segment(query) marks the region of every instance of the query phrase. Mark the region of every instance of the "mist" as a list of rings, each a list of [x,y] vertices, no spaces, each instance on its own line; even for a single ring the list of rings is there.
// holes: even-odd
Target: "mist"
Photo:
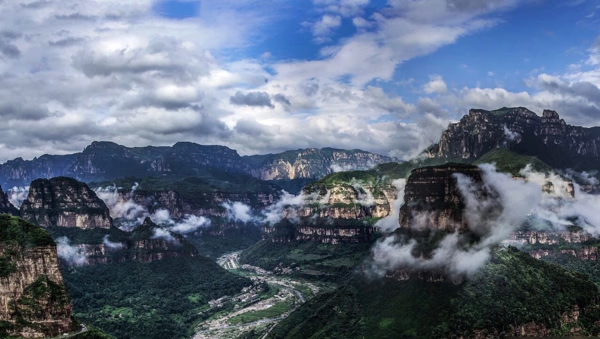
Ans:
[[[429,257],[416,257],[412,254],[418,242],[413,239],[409,240],[393,235],[388,236],[376,243],[372,250],[373,258],[369,273],[382,277],[387,272],[398,269],[417,270],[435,270],[444,272],[453,278],[472,275],[489,260],[492,249],[508,237],[510,233],[520,227],[534,208],[539,205],[542,197],[542,186],[534,182],[513,178],[506,174],[497,172],[495,165],[480,165],[483,183],[475,183],[468,177],[461,174],[454,174],[465,205],[464,215],[467,220],[470,231],[480,236],[479,240],[474,243],[469,242],[464,236],[457,233],[448,234],[442,239]],[[426,218],[416,218],[417,223],[424,223]],[[424,228],[428,225],[413,225],[418,228]],[[399,227],[397,219],[395,227]],[[394,228],[388,225],[387,229]]]
[[[119,250],[124,248],[126,246],[122,243],[109,241],[109,235],[105,235],[103,239],[103,243],[106,248],[113,250]]]
[[[404,192],[406,183],[406,179],[397,179],[392,182],[392,184],[398,191],[396,198],[392,204],[391,210],[389,215],[377,221],[374,226],[379,228],[383,234],[388,233],[395,231],[399,226],[399,212],[400,208],[404,202]]]
[[[139,185],[135,183],[129,192],[124,195],[119,193],[119,189],[114,185],[102,188],[97,188],[95,191],[99,198],[103,200],[109,209],[111,217],[120,221],[120,228],[125,231],[130,231],[142,223],[147,216],[155,223],[169,229],[170,231],[182,234],[189,234],[211,225],[211,220],[203,216],[198,216],[187,214],[180,220],[175,220],[167,209],[158,209],[151,214],[146,207],[136,203],[133,199],[134,194]],[[170,234],[162,233],[154,235],[158,237],[165,238],[170,237]]]
[[[581,227],[587,232],[594,236],[599,236],[600,234],[600,196],[589,194],[581,190],[580,185],[555,173],[546,174],[534,172],[529,165],[519,173],[529,181],[544,185],[549,181],[552,182],[553,191],[544,193],[539,205],[532,211],[531,216],[533,220],[532,224],[539,230],[554,231],[565,231],[567,227],[575,225]],[[572,178],[584,178],[591,185],[597,184],[597,179],[593,177],[587,172],[579,173],[567,170],[566,175]]]
[[[273,225],[282,220],[282,215],[284,208],[291,206],[298,206],[303,205],[309,196],[311,196],[314,200],[316,197],[316,193],[312,195],[306,195],[303,191],[298,195],[294,195],[289,193],[285,191],[282,191],[282,195],[279,200],[275,203],[267,207],[263,211],[264,216],[262,219],[265,224]]]
[[[70,244],[70,240],[68,238],[63,236],[56,239],[57,249],[57,253],[58,257],[66,262],[72,266],[79,266],[87,264],[87,257],[85,253],[85,249],[75,246]]]
[[[254,216],[252,215],[251,211],[251,207],[241,202],[234,201],[236,202],[227,201],[220,205],[226,209],[227,217],[228,219],[234,221],[241,221],[245,223],[256,220]]]
[[[29,186],[14,186],[14,187],[6,191],[10,203],[17,208],[20,208],[23,202],[27,197],[29,192]]]

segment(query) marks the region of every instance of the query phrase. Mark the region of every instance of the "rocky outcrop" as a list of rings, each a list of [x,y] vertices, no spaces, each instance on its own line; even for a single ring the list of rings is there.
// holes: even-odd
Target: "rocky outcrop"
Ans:
[[[0,334],[5,331],[4,335],[8,334],[16,336],[29,337],[54,337],[69,332],[74,328],[71,317],[72,305],[64,286],[63,279],[59,269],[56,246],[49,234],[42,229],[21,219],[0,214],[0,320],[3,324]]]
[[[587,128],[569,125],[554,111],[544,110],[541,117],[526,108],[516,107],[489,111],[478,109],[472,109],[458,123],[450,124],[438,143],[430,147],[426,152],[431,157],[454,159],[459,158],[473,160],[496,148],[505,147],[520,154],[536,156],[545,163],[555,168],[570,168],[578,170],[596,169],[600,156],[600,127]]]
[[[592,239],[592,235],[581,230],[568,231],[544,231],[524,230],[520,230],[511,233],[505,242],[506,244],[531,245],[541,244],[544,245],[551,245],[563,243],[574,244],[582,243]]]
[[[355,181],[351,184],[333,184],[317,183],[306,186],[303,190],[301,196],[302,202],[294,205],[285,206],[281,212],[282,222],[264,229],[264,238],[274,242],[306,241],[330,244],[371,242],[377,229],[372,225],[378,220],[390,214],[398,190],[390,184],[361,184]]]
[[[311,217],[338,219],[363,219],[368,217],[377,219],[387,216],[391,212],[393,201],[396,199],[397,189],[390,184],[380,185],[376,186],[367,184],[363,185],[357,183],[355,184],[337,184],[333,185],[319,184],[313,184],[304,188],[302,192],[304,199],[303,204],[296,206],[289,206],[283,209],[282,217],[288,219]]]
[[[171,232],[160,227],[153,223],[151,219],[147,217],[141,226],[137,227],[131,234],[132,245],[129,249],[131,252],[131,260],[142,262],[149,262],[182,256],[194,256],[198,255],[198,250],[181,235],[177,233]]]
[[[28,196],[21,206],[20,215],[25,219],[43,227],[53,226],[86,228],[109,228],[113,225],[108,208],[104,203],[86,184],[71,178],[63,177],[57,177],[50,179],[37,179],[31,183]]]
[[[260,210],[276,202],[280,196],[281,192],[238,192],[206,191],[195,194],[192,199],[184,197],[174,189],[165,190],[137,189],[133,191],[126,189],[119,189],[117,198],[119,202],[123,202],[132,201],[139,205],[144,206],[151,214],[159,209],[165,209],[169,211],[171,217],[180,219],[189,214],[193,215],[211,217],[226,217],[226,211],[221,205],[226,202],[238,201],[250,206],[255,209]]]
[[[10,202],[7,194],[3,191],[1,187],[0,188],[0,214],[7,214],[17,216],[19,215],[19,210]]]
[[[378,164],[387,163],[395,160],[388,157],[359,150],[346,150],[327,148],[318,149],[314,148],[308,149],[302,149],[276,154],[249,156],[245,158],[252,166],[251,174],[255,177],[265,180],[275,180],[305,178],[320,178],[337,171],[363,170],[371,168]]]
[[[111,230],[100,230],[106,233],[98,235],[99,230],[94,230],[94,235],[90,234],[89,239],[96,240],[89,243],[75,243],[75,241],[71,244],[85,260],[74,262],[66,260],[60,260],[63,266],[81,265],[86,266],[118,262],[134,261],[146,263],[184,256],[192,257],[198,255],[198,250],[182,235],[172,232],[153,223],[151,219],[147,217],[143,223],[130,232],[126,232],[115,229]],[[82,232],[92,232],[90,229]]]
[[[66,176],[89,182],[98,182],[127,177],[136,177],[141,178],[149,176],[182,178],[196,176],[200,173],[215,170],[228,173],[249,175],[259,179],[268,180],[312,178],[317,179],[335,171],[344,170],[366,169],[378,164],[393,161],[391,158],[359,150],[344,150],[327,148],[319,149],[303,149],[276,154],[260,155],[242,157],[234,150],[224,146],[212,145],[201,145],[189,142],[179,142],[171,147],[127,147],[110,142],[101,142],[95,141],[79,153],[67,155],[44,155],[32,160],[15,159],[0,165],[0,184],[8,187],[25,185],[38,178],[49,178],[59,176]]]
[[[412,171],[405,186],[404,203],[400,210],[399,222],[401,230],[422,231],[436,231],[451,232],[455,231],[464,232],[468,230],[467,221],[463,213],[465,205],[457,183],[456,174],[464,175],[471,180],[473,184],[481,186],[480,192],[482,198],[495,194],[482,186],[482,179],[480,169],[475,166],[462,164],[450,163],[444,165],[419,168]],[[488,211],[492,213],[499,211]]]
[[[373,240],[375,233],[375,228],[361,221],[341,223],[333,221],[330,219],[303,219],[293,223],[287,220],[277,224],[272,227],[265,227],[263,230],[263,239],[273,242],[282,243],[286,243],[294,241],[303,242],[312,242],[326,244],[361,243],[368,243]]]

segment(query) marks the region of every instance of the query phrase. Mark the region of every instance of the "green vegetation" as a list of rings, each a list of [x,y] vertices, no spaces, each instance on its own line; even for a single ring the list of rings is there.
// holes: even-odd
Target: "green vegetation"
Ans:
[[[598,286],[600,286],[600,262],[593,260],[583,260],[572,256],[568,254],[560,254],[553,256],[543,257],[543,260],[549,262],[557,264],[567,269],[584,274],[589,275],[591,281],[592,281]],[[569,246],[570,248],[574,248],[573,246]]]
[[[233,295],[251,283],[249,279],[237,276],[221,268],[210,259],[203,257],[182,257],[163,260],[150,263],[126,262],[63,269],[63,275],[74,304],[74,316],[82,322],[93,325],[118,338],[177,338],[190,337],[193,332],[193,324],[209,317],[218,310],[208,310],[207,302],[225,295]]]
[[[521,155],[510,151],[506,149],[495,149],[485,154],[472,164],[477,165],[488,163],[495,163],[498,171],[502,172],[509,173],[515,176],[520,176],[519,172],[528,165],[531,165],[534,171],[546,173],[552,171],[552,168],[537,158],[538,157]]]
[[[332,184],[348,183],[354,179],[359,181],[364,184],[370,184],[375,186],[385,184],[389,184],[392,180],[402,178],[407,178],[413,169],[422,167],[440,165],[453,162],[458,163],[468,163],[467,159],[452,159],[428,158],[421,156],[414,159],[400,163],[393,162],[378,165],[371,170],[363,171],[354,171],[333,173],[314,183],[315,184],[334,185]]]
[[[42,276],[23,290],[23,294],[16,304],[15,313],[25,321],[39,320],[43,320],[47,314],[52,312],[57,313],[64,309],[71,301],[64,287],[53,282],[45,276]]]
[[[364,243],[354,244],[350,243],[339,245],[308,242],[277,243],[268,241],[261,241],[241,254],[240,262],[271,270],[280,265],[293,268],[294,275],[311,279],[328,280],[336,280],[365,260],[371,247],[371,243]]]
[[[109,236],[109,240],[113,242],[122,242],[127,241],[128,237],[127,233],[115,227],[111,227],[110,229],[99,228],[87,229],[83,229],[76,227],[63,227],[52,226],[45,228],[55,239],[63,236],[68,238],[73,244],[99,244],[103,243],[105,236]]]
[[[87,331],[68,337],[70,339],[115,339],[115,337],[109,335],[94,327],[89,327]]]
[[[109,181],[90,183],[91,188],[110,186],[114,184],[119,187],[129,190],[134,186],[136,182],[139,184],[138,189],[150,191],[171,190],[176,191],[186,200],[196,198],[197,195],[202,195],[208,192],[276,192],[282,189],[277,185],[242,174],[235,174],[229,173],[216,169],[206,169],[195,175],[182,178],[163,178],[147,177],[143,178],[135,177],[127,177]]]
[[[235,325],[240,324],[244,324],[254,322],[262,319],[273,318],[280,316],[284,313],[288,311],[294,306],[294,301],[287,301],[279,302],[268,308],[262,310],[246,312],[233,317],[228,320],[230,324]]]
[[[24,289],[23,293],[18,300],[10,300],[7,306],[12,314],[12,322],[4,321],[0,321],[0,338],[8,338],[8,332],[21,331],[28,329],[32,329],[36,331],[48,332],[52,328],[42,325],[47,319],[68,319],[70,307],[70,299],[65,288],[61,285],[57,284],[45,276],[41,276],[35,281]]]
[[[348,283],[332,292],[318,295],[295,311],[272,331],[268,338],[442,338],[474,337],[477,329],[495,337],[506,335],[511,327],[533,322],[550,330],[552,335],[562,335],[569,326],[563,328],[560,323],[563,313],[568,312],[577,305],[582,312],[578,321],[570,326],[583,328],[580,335],[598,335],[600,327],[594,323],[600,314],[600,309],[596,303],[600,295],[595,285],[584,275],[568,271],[558,266],[537,260],[513,248],[495,252],[492,260],[469,280],[459,286],[448,283],[432,283],[417,279],[402,281],[387,279],[368,280],[359,276],[352,276]]]
[[[261,230],[258,225],[240,223],[234,228],[227,228],[221,231],[223,235],[214,235],[210,234],[211,230],[219,228],[221,226],[211,226],[205,229],[202,235],[193,234],[187,235],[186,239],[196,247],[201,255],[207,256],[213,258],[217,258],[226,253],[247,249],[259,241],[262,236]]]
[[[16,245],[27,248],[46,246],[55,246],[55,243],[49,233],[43,229],[35,225],[20,218],[4,214],[0,214],[0,241],[12,245]]]

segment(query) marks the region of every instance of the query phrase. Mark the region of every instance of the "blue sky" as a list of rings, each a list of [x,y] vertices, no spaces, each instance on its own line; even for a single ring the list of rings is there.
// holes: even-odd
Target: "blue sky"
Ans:
[[[59,0],[19,0],[0,2],[0,72],[4,85],[0,90],[0,113],[5,123],[0,128],[0,160],[79,151],[94,140],[109,140],[129,146],[168,145],[181,141],[226,145],[246,155],[309,147],[359,148],[408,160],[437,139],[448,124],[461,118],[471,108],[493,109],[505,106],[524,106],[541,115],[543,109],[557,110],[568,123],[587,126],[600,125],[600,45],[596,44],[600,29],[600,6],[593,0],[271,0],[168,1],[142,0],[122,2]]]
[[[600,16],[596,16],[600,6],[592,1],[531,1],[488,16],[499,21],[495,26],[465,37],[432,53],[400,63],[391,82],[383,85],[387,91],[414,97],[408,88],[395,83],[415,79],[415,85],[422,85],[429,81],[429,74],[440,74],[453,88],[501,85],[514,91],[526,90],[522,77],[541,71],[558,74],[566,72],[568,66],[578,62],[597,38],[600,25]],[[265,52],[270,52],[272,61],[303,59],[311,60],[320,58],[319,52],[327,43],[315,43],[310,29],[302,23],[318,20],[322,13],[309,1],[291,1],[282,5],[281,19],[276,19],[268,26],[263,28],[263,33],[253,46],[236,54],[243,57],[258,58]],[[156,4],[154,10],[161,16],[178,19],[200,16],[201,1],[163,1]],[[352,18],[342,18],[341,25],[330,34],[328,43],[333,44],[355,34],[357,30],[352,23]],[[371,1],[363,9],[362,17],[367,17],[386,8],[386,1]]]

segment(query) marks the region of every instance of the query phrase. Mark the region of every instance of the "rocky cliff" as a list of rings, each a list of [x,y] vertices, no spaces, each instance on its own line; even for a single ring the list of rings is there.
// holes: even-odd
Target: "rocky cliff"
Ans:
[[[397,189],[390,184],[378,185],[377,186],[368,184],[363,185],[358,183],[353,184],[339,184],[329,185],[316,183],[305,187],[302,192],[304,199],[303,204],[296,206],[291,206],[284,208],[282,216],[288,219],[308,217],[312,217],[338,219],[363,219],[368,217],[378,219],[386,216],[390,213],[393,201],[396,199]]]
[[[19,215],[19,210],[10,202],[7,194],[3,191],[1,187],[0,188],[0,214],[7,214],[17,216]]]
[[[68,239],[67,245],[59,244],[59,246],[69,246],[71,252],[76,252],[79,260],[75,261],[68,257],[60,257],[61,266],[89,266],[101,264],[124,262],[132,261],[146,263],[177,257],[193,257],[198,255],[198,250],[186,238],[179,234],[157,225],[149,218],[145,218],[143,223],[130,232],[126,232],[115,228],[109,229],[84,229],[72,230],[60,227],[52,227],[47,229],[57,241],[63,237]]]
[[[182,256],[194,256],[198,255],[198,250],[181,235],[177,233],[171,232],[160,227],[153,223],[151,219],[147,217],[142,224],[131,233],[130,238],[132,243],[129,249],[131,253],[131,260],[142,262],[149,262]]]
[[[570,168],[578,170],[587,170],[596,169],[600,156],[600,127],[587,128],[569,125],[555,111],[545,110],[541,117],[526,108],[516,107],[489,111],[478,109],[472,109],[458,123],[450,124],[438,143],[430,147],[426,152],[430,157],[447,158],[453,159],[457,158],[475,160],[493,149],[505,147],[516,153],[538,157],[542,161],[555,168]]]
[[[335,184],[317,183],[306,186],[302,192],[302,203],[283,207],[281,215],[284,221],[271,227],[264,228],[265,238],[274,242],[307,241],[332,244],[345,243],[360,243],[372,241],[375,231],[374,222],[390,214],[397,194],[397,189],[389,183],[377,185],[354,182],[350,184],[343,183]]]
[[[359,150],[346,150],[327,148],[319,149],[311,148],[285,152],[278,154],[260,155],[244,157],[245,159],[252,167],[251,174],[255,177],[265,180],[275,180],[305,178],[321,178],[333,172],[355,170],[363,170],[368,169],[378,164],[391,162],[395,159]]]
[[[201,145],[189,142],[180,142],[170,147],[127,147],[110,142],[99,142],[95,141],[79,153],[67,155],[44,155],[32,160],[14,159],[0,165],[0,184],[8,187],[25,185],[38,178],[49,178],[57,176],[69,176],[86,182],[112,180],[125,177],[143,178],[148,176],[178,178],[203,175],[207,171],[219,171],[232,174],[242,174],[265,180],[319,178],[335,171],[357,169],[365,169],[381,163],[390,162],[391,158],[359,150],[343,150],[326,148],[320,149],[308,149],[272,154],[241,157],[236,151],[224,146],[210,145]]]
[[[165,209],[169,211],[171,217],[179,219],[189,214],[198,216],[217,217],[226,217],[226,211],[221,205],[226,202],[238,201],[250,206],[255,209],[260,210],[276,202],[281,194],[279,191],[265,192],[235,192],[213,191],[208,190],[195,193],[193,196],[179,193],[176,189],[160,189],[143,188],[132,191],[129,189],[119,189],[117,198],[119,202],[124,203],[131,201],[138,205],[143,206],[151,213],[161,209]]]
[[[62,276],[59,270],[56,247],[55,243],[47,232],[36,226],[19,218],[0,214],[0,323],[2,323],[0,334],[27,337],[44,337],[57,336],[69,332],[74,328],[71,317],[72,307],[70,299],[65,289]]]
[[[44,227],[54,226],[86,228],[111,228],[112,220],[108,209],[104,202],[85,184],[74,179],[65,177],[57,177],[50,179],[38,179],[31,182],[28,196],[21,206],[20,214],[23,218]]]
[[[457,183],[456,174],[461,174],[469,178],[477,185],[482,183],[480,168],[472,165],[450,163],[445,165],[425,167],[413,170],[407,181],[405,188],[404,203],[400,209],[399,221],[401,230],[414,231],[437,231],[452,232],[456,230],[463,232],[468,230],[467,221],[463,214],[465,205]],[[482,186],[480,192],[483,197],[495,193],[486,189]]]

